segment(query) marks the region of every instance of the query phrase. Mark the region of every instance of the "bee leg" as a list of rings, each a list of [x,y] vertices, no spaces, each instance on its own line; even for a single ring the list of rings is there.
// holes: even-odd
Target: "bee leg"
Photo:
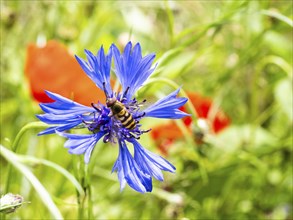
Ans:
[[[134,138],[138,140],[139,139],[141,138],[132,134],[130,134],[130,138]]]
[[[82,116],[78,116],[81,120],[83,124],[88,125],[91,123],[86,121],[85,121]]]
[[[99,107],[98,108],[96,104],[92,103],[91,102],[91,106],[96,110],[99,112],[101,112],[101,109]]]
[[[153,129],[150,129],[146,130],[141,130],[142,135],[144,133],[146,133],[152,130]]]
[[[148,100],[145,99],[139,103],[138,102],[138,106],[143,106],[143,104]]]
[[[140,138],[137,133],[136,131],[130,131],[132,132],[128,133],[127,138],[131,138],[138,139]]]
[[[142,114],[135,117],[134,118],[134,119],[138,119],[144,117],[146,113],[144,111]]]
[[[100,127],[95,127],[94,123],[88,122],[81,118],[82,122],[84,125],[82,126],[85,126],[80,128],[82,128],[86,127],[87,128],[94,133],[97,133],[100,129]]]

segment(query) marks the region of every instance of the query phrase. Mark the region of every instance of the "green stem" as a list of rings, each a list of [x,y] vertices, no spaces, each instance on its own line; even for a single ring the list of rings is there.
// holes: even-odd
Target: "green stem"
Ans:
[[[27,124],[23,127],[21,129],[17,135],[13,143],[11,149],[12,147],[12,151],[17,152],[17,151],[19,144],[20,141],[22,137],[25,132],[31,129],[36,129],[36,128],[40,129],[41,128],[46,128],[50,126],[42,122],[31,122]]]
[[[75,155],[73,155],[73,163],[72,161],[73,167],[72,165],[73,169],[73,172],[75,177],[79,182],[80,183],[81,183],[79,174],[77,165],[79,161],[79,156]],[[77,190],[76,192],[78,207],[78,219],[81,219],[81,215],[80,214],[81,210],[80,206],[81,207],[82,200],[85,196],[85,191],[83,190],[83,195],[81,195]],[[83,189],[83,187],[81,188]]]
[[[32,122],[27,124],[23,127],[21,129],[16,136],[16,137],[13,143],[12,144],[11,148],[13,152],[17,152],[17,149],[18,151],[20,141],[25,132],[31,129],[35,129],[38,128],[38,129],[42,128],[46,128],[49,126],[41,122]],[[6,192],[9,192],[11,183],[12,175],[11,176],[12,171],[11,164],[8,164],[7,171],[7,177],[6,184],[5,188]]]
[[[78,214],[78,219],[84,219],[83,213],[84,207],[84,203],[86,196],[87,192],[85,190],[85,196],[84,197],[80,197],[79,203]]]
[[[204,165],[203,161],[196,151],[195,152],[193,148],[192,150],[192,160],[198,163],[199,165],[199,171],[201,176],[204,183],[207,183],[208,181],[208,177],[207,172]],[[188,134],[191,132],[189,132],[184,124],[181,120],[176,120],[175,122],[177,126],[178,126],[185,138],[189,146],[196,146],[196,143],[195,143],[193,138]]]
[[[177,126],[181,131],[186,141],[190,146],[194,146],[195,144],[194,140],[193,139],[190,134],[190,132],[185,125],[182,120],[175,120],[175,122]]]
[[[88,195],[87,195],[88,193],[86,185],[85,172],[83,159],[80,157],[78,157],[78,163],[75,164],[78,165],[78,164],[81,165],[77,168],[79,177],[79,181],[84,191],[84,197],[80,197],[79,195],[79,200],[78,219],[83,219],[85,218],[84,214],[86,199]]]
[[[91,185],[91,181],[90,168],[87,164],[85,167],[85,176],[86,184],[88,195],[87,199],[88,211],[88,219],[92,219],[93,214],[92,211],[93,206],[92,204],[92,200]]]
[[[85,193],[84,196],[79,198],[79,210],[78,214],[79,218],[77,219],[92,219],[93,215],[93,211],[92,213],[93,207],[92,200],[91,183],[90,174],[91,174],[90,170],[91,170],[89,166],[84,164],[83,161],[80,161],[81,166],[79,168],[80,178],[80,182]]]

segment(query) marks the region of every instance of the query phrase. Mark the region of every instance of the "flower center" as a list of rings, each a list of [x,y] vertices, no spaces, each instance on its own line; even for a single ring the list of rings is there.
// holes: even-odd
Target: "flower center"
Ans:
[[[133,138],[139,139],[141,134],[148,132],[150,130],[141,130],[141,124],[139,124],[140,119],[146,114],[140,111],[140,108],[146,100],[140,103],[139,104],[135,98],[129,101],[124,97],[125,92],[122,96],[119,92],[117,95],[107,99],[106,102],[106,106],[100,103],[96,104],[92,103],[92,107],[94,108],[94,111],[89,117],[90,120],[84,120],[84,124],[88,129],[90,131],[94,133],[103,132],[105,133],[103,140],[105,142],[111,142],[116,143],[118,138],[119,139],[129,140]]]

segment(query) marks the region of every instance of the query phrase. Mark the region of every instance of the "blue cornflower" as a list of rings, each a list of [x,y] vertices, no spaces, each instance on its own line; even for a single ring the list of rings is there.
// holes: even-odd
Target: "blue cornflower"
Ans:
[[[117,171],[121,190],[125,187],[126,183],[135,190],[142,193],[152,191],[152,177],[153,177],[163,182],[163,176],[161,170],[175,172],[175,167],[165,159],[147,150],[137,141],[142,134],[150,130],[141,130],[140,119],[147,117],[178,119],[188,115],[178,109],[187,102],[187,98],[177,97],[179,89],[175,91],[143,110],[141,108],[145,101],[139,103],[134,95],[155,69],[152,65],[155,55],[151,54],[142,57],[140,44],[136,44],[133,48],[131,42],[128,42],[122,54],[114,44],[110,48],[106,55],[102,46],[95,56],[90,51],[85,50],[87,61],[76,56],[77,61],[85,72],[99,88],[105,92],[106,98],[106,105],[99,103],[92,103],[90,107],[82,105],[71,100],[54,93],[46,91],[47,95],[56,102],[50,103],[44,103],[39,105],[46,114],[36,115],[40,120],[48,124],[53,124],[49,128],[39,133],[39,135],[56,133],[68,139],[65,143],[65,147],[69,149],[69,153],[76,154],[84,154],[84,159],[85,163],[89,163],[92,152],[97,142],[101,139],[105,142],[119,143],[119,154],[112,171]],[[113,58],[115,67],[114,71],[122,87],[121,92],[114,92],[111,87],[110,82],[110,75]],[[86,128],[89,134],[74,134],[63,132],[73,128]],[[133,157],[128,149],[128,145],[133,145],[134,149],[134,153]]]

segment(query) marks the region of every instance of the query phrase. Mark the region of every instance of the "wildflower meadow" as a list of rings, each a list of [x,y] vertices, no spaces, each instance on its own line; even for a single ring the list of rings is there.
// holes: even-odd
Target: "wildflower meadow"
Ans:
[[[248,219],[288,220],[293,219],[293,183],[292,162],[293,138],[293,70],[293,2],[288,0],[190,1],[15,1],[1,0],[1,90],[0,197],[0,219],[202,219],[206,220],[223,219],[239,220]]]

